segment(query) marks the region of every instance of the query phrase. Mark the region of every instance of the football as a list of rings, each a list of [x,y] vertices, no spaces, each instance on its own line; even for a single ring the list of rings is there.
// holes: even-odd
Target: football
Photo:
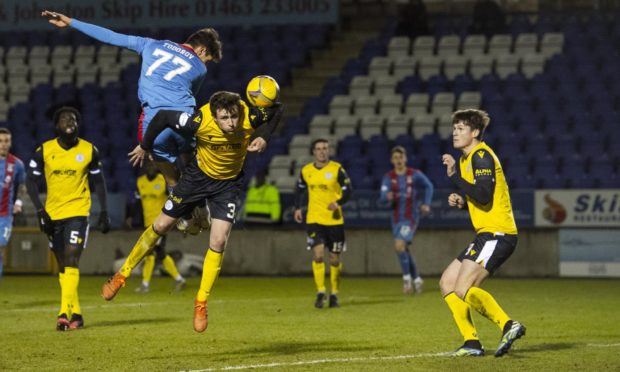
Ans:
[[[279,86],[275,79],[266,75],[260,75],[251,79],[246,88],[246,95],[249,103],[257,107],[271,107],[279,99]]]

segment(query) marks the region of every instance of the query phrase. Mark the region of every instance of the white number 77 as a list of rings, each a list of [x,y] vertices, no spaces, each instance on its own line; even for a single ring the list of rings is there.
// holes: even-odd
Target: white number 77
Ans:
[[[178,56],[174,56],[170,53],[164,51],[160,49],[156,49],[153,53],[154,56],[159,57],[147,70],[145,75],[148,76],[152,75],[155,70],[163,64],[171,60],[172,63],[176,65],[180,65],[180,67],[176,69],[170,71],[164,75],[164,80],[170,81],[174,76],[179,75],[186,72],[191,69],[191,65],[186,61]]]

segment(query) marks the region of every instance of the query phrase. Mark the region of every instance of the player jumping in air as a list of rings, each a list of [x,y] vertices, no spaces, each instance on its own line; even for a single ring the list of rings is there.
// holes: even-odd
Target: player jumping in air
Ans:
[[[277,105],[268,109],[248,108],[237,93],[222,91],[212,94],[208,104],[192,115],[176,111],[163,110],[158,113],[145,135],[141,148],[132,151],[132,161],[139,162],[152,147],[155,137],[165,128],[172,128],[180,133],[196,136],[197,142],[196,154],[185,170],[179,183],[169,196],[161,212],[152,225],[147,228],[134,246],[121,269],[103,285],[102,296],[107,300],[111,300],[124,285],[133,268],[153,249],[158,239],[167,233],[180,217],[190,211],[200,202],[207,199],[212,217],[209,246],[205,258],[200,288],[195,299],[194,330],[202,333],[207,327],[207,300],[220,271],[227,241],[240,206],[244,175],[242,170],[247,152],[262,152],[266,147],[267,141],[282,117],[282,105]]]
[[[194,96],[198,92],[207,72],[206,66],[210,61],[219,62],[222,57],[222,46],[217,32],[211,28],[200,29],[188,37],[184,44],[166,40],[156,40],[148,38],[117,33],[102,27],[77,20],[56,12],[46,10],[41,13],[52,24],[60,28],[71,27],[102,42],[135,51],[142,57],[141,73],[138,85],[138,97],[142,106],[142,113],[139,119],[138,141],[141,142],[150,122],[158,111],[163,109],[190,112],[194,110],[196,103]],[[164,176],[169,188],[173,188],[177,183],[180,175],[175,163],[178,156],[186,163],[190,158],[193,148],[193,137],[177,133],[170,129],[166,129],[156,138],[151,155],[157,166]],[[203,227],[209,226],[206,209],[199,209]]]

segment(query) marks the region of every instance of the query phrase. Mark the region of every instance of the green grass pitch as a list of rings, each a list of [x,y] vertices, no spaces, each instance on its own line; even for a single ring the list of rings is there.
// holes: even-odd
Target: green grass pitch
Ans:
[[[0,282],[0,371],[179,371],[183,370],[364,371],[427,371],[431,370],[464,371],[591,371],[620,370],[620,302],[618,280],[541,280],[491,279],[485,285],[509,314],[527,325],[527,335],[516,342],[507,356],[496,358],[492,357],[500,337],[497,327],[477,314],[474,318],[487,353],[483,358],[454,358],[443,355],[459,346],[462,342],[448,309],[437,290],[438,278],[427,278],[425,292],[416,296],[403,296],[400,278],[369,278],[343,277],[340,309],[313,309],[314,291],[312,278],[248,277],[220,277],[209,303],[209,328],[201,335],[192,330],[193,299],[199,279],[190,279],[184,292],[171,294],[172,280],[161,277],[154,278],[151,293],[144,295],[133,293],[140,280],[135,276],[111,303],[106,302],[98,295],[105,277],[81,277],[80,295],[86,327],[78,331],[60,332],[55,331],[55,319],[59,301],[59,288],[56,276],[5,276]]]

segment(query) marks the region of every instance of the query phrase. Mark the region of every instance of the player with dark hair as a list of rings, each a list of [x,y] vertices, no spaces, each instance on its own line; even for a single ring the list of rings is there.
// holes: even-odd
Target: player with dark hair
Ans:
[[[420,217],[429,214],[434,188],[429,179],[419,170],[407,166],[407,154],[405,148],[401,146],[396,146],[391,151],[391,159],[394,169],[384,175],[381,186],[380,202],[389,203],[393,212],[391,217],[392,231],[394,239],[394,246],[397,253],[403,274],[403,293],[408,294],[413,293],[414,287],[417,294],[422,292],[423,281],[418,272],[415,261],[408,247],[412,241],[418,225]],[[418,209],[416,189],[424,188],[423,200]]]
[[[464,195],[453,193],[449,195],[448,202],[451,207],[463,208],[467,207],[477,236],[443,272],[440,281],[440,288],[445,300],[449,307],[465,342],[453,355],[458,356],[484,356],[484,350],[479,340],[471,315],[472,308],[497,325],[503,334],[495,354],[496,358],[507,353],[513,342],[524,335],[526,330],[522,324],[507,315],[490,293],[480,288],[485,279],[494,273],[514,252],[517,242],[517,229],[513,214],[508,187],[503,170],[498,158],[490,147],[482,141],[484,132],[490,121],[488,114],[482,110],[469,109],[455,112],[452,117],[453,129],[453,145],[463,153],[459,161],[458,172],[455,160],[450,154],[444,154],[442,158],[448,176]]]
[[[76,109],[71,107],[62,107],[55,111],[53,118],[57,137],[44,143],[38,148],[29,164],[27,183],[28,194],[37,210],[40,228],[48,237],[51,249],[58,263],[61,292],[61,304],[57,320],[57,330],[64,331],[83,327],[84,323],[78,296],[79,272],[79,262],[82,251],[86,248],[89,228],[88,218],[91,204],[91,198],[88,180],[89,175],[94,185],[101,208],[98,224],[103,233],[110,231],[110,221],[106,205],[107,195],[105,181],[97,148],[90,143],[78,137],[78,130],[80,115]],[[43,175],[47,186],[47,195],[45,205],[40,201],[38,184]]]
[[[152,162],[148,160],[144,162],[144,174],[137,179],[135,197],[132,207],[132,211],[142,209],[144,227],[147,228],[151,226],[158,215],[167,198],[168,194],[164,178]],[[166,253],[166,244],[167,236],[162,236],[155,245],[153,254],[146,256],[142,270],[142,282],[140,286],[136,288],[136,292],[141,293],[148,293],[150,290],[150,282],[156,263],[159,262],[163,265],[164,269],[175,281],[174,291],[177,292],[182,290],[185,286],[185,280],[178,270],[172,257]],[[128,219],[127,224],[131,227],[131,220]]]
[[[72,27],[104,43],[133,50],[142,57],[141,74],[138,84],[138,97],[142,105],[142,113],[139,120],[138,141],[141,142],[150,122],[157,112],[161,109],[191,112],[195,109],[196,103],[194,96],[198,92],[207,72],[206,66],[210,61],[219,62],[222,57],[222,46],[217,32],[211,28],[200,29],[193,34],[182,44],[166,40],[158,40],[142,37],[120,34],[101,27],[70,18],[62,14],[46,10],[42,12],[42,16],[47,17],[50,23],[60,28]],[[170,189],[177,184],[180,174],[175,164],[178,156],[184,163],[190,159],[194,142],[192,137],[177,133],[170,129],[166,129],[156,138],[151,156],[164,176]],[[208,216],[205,209],[201,208],[199,212],[201,228],[208,227]],[[181,229],[186,229],[190,224],[180,224]]]
[[[247,152],[263,152],[271,134],[279,122],[282,115],[282,106],[278,104],[270,108],[248,107],[236,93],[221,91],[213,94],[209,102],[193,114],[164,110],[158,112],[146,133],[140,147],[131,152],[131,162],[139,163],[152,148],[155,137],[165,128],[172,128],[180,133],[196,136],[197,142],[196,154],[183,173],[179,183],[169,196],[161,212],[152,225],[146,229],[133,248],[120,270],[103,285],[102,296],[110,301],[124,285],[133,268],[152,250],[160,236],[165,235],[178,219],[206,199],[208,203],[212,219],[209,247],[205,257],[201,283],[195,300],[194,321],[194,330],[201,333],[208,327],[207,301],[221,268],[226,244],[240,205],[244,174],[242,170]]]
[[[24,164],[19,158],[9,152],[12,144],[12,136],[10,130],[4,127],[0,127],[0,177],[3,181],[0,191],[0,278],[3,272],[3,262],[4,248],[8,245],[11,235],[13,224],[13,215],[22,212],[22,208],[23,202],[19,197],[26,193],[25,182],[26,176]],[[15,192],[19,194],[16,198]]]
[[[329,298],[329,308],[339,307],[338,299],[340,276],[342,269],[340,254],[346,250],[342,205],[347,202],[353,192],[350,180],[343,167],[339,163],[329,159],[329,142],[325,139],[317,139],[311,143],[311,150],[315,161],[304,166],[301,170],[296,187],[294,220],[300,224],[303,220],[301,206],[306,190],[308,194],[308,208],[306,217],[307,239],[307,248],[312,251],[313,257],[312,266],[314,279],[317,290],[317,294],[314,306],[319,309],[323,307],[326,296],[324,255],[326,247],[329,251],[331,292]]]

